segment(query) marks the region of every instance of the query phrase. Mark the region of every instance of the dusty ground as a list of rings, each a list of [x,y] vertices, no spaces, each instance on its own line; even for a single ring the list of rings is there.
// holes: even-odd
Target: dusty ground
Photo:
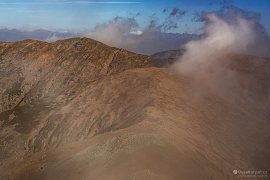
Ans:
[[[88,39],[71,39],[50,44],[42,42],[28,40],[14,43],[0,43],[0,179],[103,179],[206,179],[242,179],[231,172],[235,170],[268,170],[268,178],[270,167],[270,111],[269,107],[270,62],[264,59],[248,56],[233,55],[228,58],[234,60],[225,66],[235,72],[237,79],[230,80],[237,84],[228,88],[216,88],[210,83],[219,80],[216,76],[209,79],[180,76],[164,68],[156,68],[154,60],[146,56],[137,55],[120,49],[112,48],[98,42]]]

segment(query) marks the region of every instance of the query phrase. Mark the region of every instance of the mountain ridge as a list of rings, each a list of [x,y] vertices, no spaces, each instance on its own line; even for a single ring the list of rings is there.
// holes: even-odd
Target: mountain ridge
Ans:
[[[269,103],[269,93],[270,64],[266,59],[243,55],[231,55],[221,60],[223,66],[237,74],[235,81],[237,85],[227,91],[221,91],[217,88],[211,88],[208,83],[194,81],[192,77],[176,74],[168,68],[161,68],[154,58],[107,46],[94,40],[83,38],[75,38],[51,43],[29,40],[12,43],[0,43],[0,179],[7,179],[84,179],[180,179],[236,179],[232,173],[233,169],[260,169],[264,170],[269,168]],[[259,102],[258,97],[265,100]]]

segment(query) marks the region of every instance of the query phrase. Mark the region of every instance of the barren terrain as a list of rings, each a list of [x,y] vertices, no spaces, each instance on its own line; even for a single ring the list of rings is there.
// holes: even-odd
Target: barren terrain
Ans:
[[[51,43],[29,40],[11,43],[0,43],[0,179],[58,179],[101,179],[160,179],[164,180],[193,179],[238,179],[237,175],[232,174],[232,170],[268,170],[269,174],[270,166],[270,63],[268,59],[244,55],[229,55],[223,59],[225,68],[234,74],[233,79],[226,79],[226,82],[233,82],[233,86],[226,86],[222,83],[212,88],[212,82],[224,82],[221,78],[228,74],[222,74],[198,78],[176,74],[169,69],[160,67],[153,58],[110,47],[94,40],[83,38],[75,38]]]

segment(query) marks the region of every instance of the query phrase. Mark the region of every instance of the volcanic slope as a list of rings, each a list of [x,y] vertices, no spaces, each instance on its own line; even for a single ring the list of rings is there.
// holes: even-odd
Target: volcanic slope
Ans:
[[[203,83],[199,83],[192,77],[177,75],[165,68],[155,68],[155,60],[147,56],[139,55],[120,49],[110,47],[94,40],[83,38],[75,38],[51,43],[29,40],[11,43],[0,43],[0,179],[71,179],[171,179],[234,179],[238,177],[231,172],[235,170],[270,170],[270,111],[269,107],[270,71],[270,65],[269,60],[251,56],[235,55],[227,56],[226,67],[237,74],[235,85],[223,91]]]

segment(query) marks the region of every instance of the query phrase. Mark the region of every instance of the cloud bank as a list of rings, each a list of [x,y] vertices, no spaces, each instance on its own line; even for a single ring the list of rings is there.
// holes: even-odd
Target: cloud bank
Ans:
[[[203,71],[210,66],[216,61],[220,58],[226,55],[234,53],[245,54],[249,53],[251,48],[255,48],[254,44],[253,44],[256,38],[256,33],[255,28],[253,23],[245,19],[239,17],[233,24],[229,24],[229,23],[223,20],[214,14],[208,14],[206,17],[207,25],[204,30],[205,37],[201,40],[190,41],[185,45],[186,49],[186,53],[181,57],[179,61],[174,64],[174,68],[180,72],[186,74],[191,74]]]
[[[184,34],[174,33],[170,33],[170,31],[178,28],[178,24],[180,19],[186,14],[186,12],[177,8],[173,8],[171,11],[165,10],[162,12],[167,13],[167,17],[161,23],[154,14],[145,27],[140,27],[135,17],[121,17],[117,16],[112,20],[108,22],[102,24],[98,24],[94,29],[94,30],[86,33],[85,36],[102,42],[111,46],[122,48],[138,53],[151,55],[158,52],[167,50],[178,49],[184,44],[192,39],[197,39],[200,35],[183,33]]]
[[[178,71],[185,74],[191,74],[203,71],[210,67],[221,58],[229,54],[248,54],[262,56],[270,56],[270,40],[264,28],[260,23],[260,15],[256,13],[245,11],[234,6],[225,4],[219,11],[210,12],[210,13],[203,12],[198,15],[196,20],[206,22],[203,31],[203,38],[199,40],[192,40],[185,45],[186,53],[174,64],[173,68]]]
[[[253,60],[251,61],[245,56],[243,61],[239,61],[243,55],[268,56],[270,52],[269,45],[269,37],[259,22],[260,18],[257,14],[251,14],[231,6],[225,8],[226,10],[201,14],[200,20],[205,22],[205,26],[203,30],[203,38],[196,40],[192,40],[185,45],[185,52],[171,67],[174,72],[192,78],[193,87],[191,93],[196,97],[203,97],[210,91],[227,99],[232,99],[234,92],[240,92],[244,94],[250,90],[257,88],[257,94],[259,86],[263,92],[269,87],[263,87],[264,81],[258,81],[252,76],[257,76],[257,74],[252,74],[252,68],[256,66],[256,63],[263,63],[263,61],[258,58],[251,56]],[[243,69],[246,65],[248,66],[250,73],[244,74],[235,69]],[[260,74],[265,73],[262,68]],[[231,68],[232,63],[235,67]]]

